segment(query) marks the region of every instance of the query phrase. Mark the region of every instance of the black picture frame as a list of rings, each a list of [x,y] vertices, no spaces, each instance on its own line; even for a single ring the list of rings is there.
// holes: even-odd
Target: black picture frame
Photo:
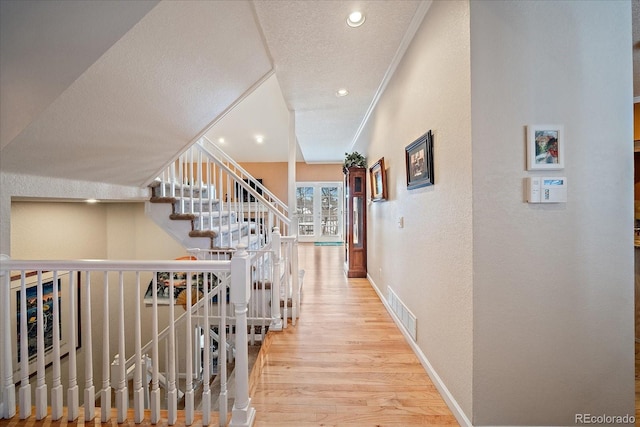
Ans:
[[[431,129],[405,148],[405,161],[406,169],[407,189],[413,189],[427,186],[434,185],[433,143],[433,135]]]

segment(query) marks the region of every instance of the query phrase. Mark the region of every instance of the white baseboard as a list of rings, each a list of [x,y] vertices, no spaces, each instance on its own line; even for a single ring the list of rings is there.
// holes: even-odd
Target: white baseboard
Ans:
[[[402,333],[405,339],[416,355],[428,375],[431,379],[447,405],[461,426],[466,427],[473,427],[473,425],[459,405],[433,367],[425,355],[403,326],[400,320],[395,314],[389,305],[386,299],[369,274],[367,274],[367,278],[388,312]]]

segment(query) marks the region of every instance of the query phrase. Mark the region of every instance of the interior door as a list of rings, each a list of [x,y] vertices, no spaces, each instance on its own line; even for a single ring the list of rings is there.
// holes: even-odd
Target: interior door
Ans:
[[[300,241],[313,242],[341,242],[343,238],[343,227],[342,223],[343,201],[342,195],[343,187],[343,182],[306,182],[296,184],[296,209],[299,231],[298,236]]]

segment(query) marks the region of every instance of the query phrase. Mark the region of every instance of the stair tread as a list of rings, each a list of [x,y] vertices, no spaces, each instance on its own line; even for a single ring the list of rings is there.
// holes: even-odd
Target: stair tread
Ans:
[[[214,238],[218,236],[219,230],[222,234],[233,232],[240,230],[245,224],[236,223],[228,225],[230,224],[220,226],[216,226],[213,230],[193,230],[188,234],[192,237],[210,237]]]

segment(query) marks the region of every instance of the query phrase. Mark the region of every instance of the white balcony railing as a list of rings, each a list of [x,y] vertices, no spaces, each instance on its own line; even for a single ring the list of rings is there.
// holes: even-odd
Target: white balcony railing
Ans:
[[[235,357],[235,394],[231,420],[233,425],[251,425],[255,413],[248,394],[248,343],[257,337],[256,326],[263,335],[267,326],[277,322],[256,285],[282,276],[274,267],[282,262],[274,255],[279,251],[268,248],[251,254],[242,248],[234,251],[232,260],[160,261],[116,261],[94,260],[66,261],[20,261],[4,259],[0,262],[0,380],[0,418],[45,418],[49,406],[52,420],[60,419],[66,406],[69,421],[78,419],[80,404],[84,406],[84,420],[94,419],[99,405],[101,421],[106,423],[111,415],[111,397],[113,391],[118,424],[125,421],[130,404],[133,408],[134,422],[140,423],[148,409],[152,424],[160,422],[160,409],[166,406],[169,425],[175,423],[177,410],[184,409],[186,424],[192,423],[195,401],[201,401],[202,423],[209,426],[212,410],[208,379],[216,368],[221,378],[219,418],[223,426],[227,418],[226,356]],[[194,382],[200,379],[202,386],[197,397]],[[178,396],[183,396],[184,403],[178,408]],[[145,291],[148,287],[150,294],[145,305]],[[151,379],[148,390],[146,378],[147,373]],[[272,301],[278,299],[275,295],[268,295]],[[32,415],[32,397],[35,411]]]

